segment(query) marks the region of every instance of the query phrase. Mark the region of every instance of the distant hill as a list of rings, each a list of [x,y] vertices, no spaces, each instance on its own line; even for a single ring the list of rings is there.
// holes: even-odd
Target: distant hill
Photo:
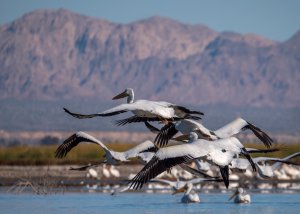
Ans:
[[[118,24],[77,14],[62,10],[37,10],[23,16],[13,22],[0,27],[0,99],[8,98],[50,100],[65,100],[98,99],[104,102],[128,86],[135,89],[137,97],[159,100],[166,100],[178,103],[188,103],[192,105],[223,104],[238,106],[283,107],[300,107],[300,32],[296,33],[293,37],[285,42],[278,43],[261,37],[257,35],[242,35],[231,32],[217,32],[203,25],[194,25],[184,24],[164,17],[154,17],[127,24]]]

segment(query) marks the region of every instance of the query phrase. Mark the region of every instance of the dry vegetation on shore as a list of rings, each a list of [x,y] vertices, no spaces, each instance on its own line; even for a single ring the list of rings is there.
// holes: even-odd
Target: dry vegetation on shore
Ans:
[[[0,147],[0,165],[53,165],[74,164],[78,164],[93,163],[98,162],[103,158],[104,151],[96,145],[91,144],[87,145],[80,145],[74,148],[65,158],[61,159],[55,158],[55,151],[59,145],[48,145],[30,146],[26,145],[10,147]],[[280,151],[268,154],[260,154],[255,156],[259,156],[284,157],[293,153],[300,151],[300,143],[286,145],[280,144],[275,145],[274,148],[278,148]],[[134,143],[111,143],[107,145],[111,149],[118,151],[124,151],[134,146]],[[263,149],[263,145],[257,144],[246,144],[246,147],[258,148]],[[300,162],[300,158],[295,158],[294,161]]]

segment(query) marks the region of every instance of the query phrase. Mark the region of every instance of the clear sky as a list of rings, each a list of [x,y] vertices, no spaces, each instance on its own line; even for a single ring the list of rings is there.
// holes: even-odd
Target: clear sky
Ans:
[[[102,18],[119,23],[126,23],[156,15],[168,17],[178,20],[185,23],[198,24],[204,24],[217,31],[233,31],[241,33],[255,33],[277,41],[283,41],[289,38],[300,29],[300,0],[204,0],[0,0],[0,25],[12,21],[26,13],[36,9],[47,8],[62,8],[90,16]]]

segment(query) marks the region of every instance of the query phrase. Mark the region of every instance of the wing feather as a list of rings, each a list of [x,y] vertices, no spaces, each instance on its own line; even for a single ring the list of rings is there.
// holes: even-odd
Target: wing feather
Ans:
[[[78,132],[72,135],[63,142],[57,149],[55,153],[55,157],[58,158],[62,158],[66,156],[68,152],[82,142],[88,142],[100,145],[103,149],[108,150],[108,148],[103,144],[95,138],[91,136],[86,133],[82,132]]]
[[[175,136],[178,131],[174,123],[168,123],[168,124],[161,128],[160,132],[157,135],[154,141],[154,144],[158,146],[158,147],[162,147],[167,145],[169,140],[174,136]]]
[[[179,164],[184,163],[185,163],[192,160],[194,158],[188,155],[184,155],[186,156],[180,156],[176,157],[168,158],[162,160],[155,156],[151,159],[137,175],[129,182],[130,188],[137,189],[143,188],[142,187],[142,186],[153,178],[165,171]]]

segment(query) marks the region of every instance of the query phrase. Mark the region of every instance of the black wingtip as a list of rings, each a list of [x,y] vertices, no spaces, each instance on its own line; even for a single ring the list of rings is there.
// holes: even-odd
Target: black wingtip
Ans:
[[[162,127],[160,131],[155,138],[154,143],[157,147],[163,147],[167,145],[169,140],[175,136],[178,131],[179,130],[176,130],[175,124],[171,123],[170,123]]]
[[[251,165],[254,172],[258,171],[256,170],[256,166],[248,151],[244,148],[242,148],[242,154],[244,155]]]
[[[145,126],[153,133],[157,133],[155,134],[159,133],[160,130],[154,126],[150,124],[150,123],[146,121],[145,123],[144,121]]]
[[[247,121],[246,121],[248,125],[247,126],[246,128],[248,128],[262,141],[267,148],[270,148],[271,147],[273,142],[274,142],[272,138],[259,128]]]
[[[226,166],[222,167],[220,165],[219,169],[220,168],[221,175],[223,179],[225,185],[228,190],[229,182],[229,168],[227,164]]]

